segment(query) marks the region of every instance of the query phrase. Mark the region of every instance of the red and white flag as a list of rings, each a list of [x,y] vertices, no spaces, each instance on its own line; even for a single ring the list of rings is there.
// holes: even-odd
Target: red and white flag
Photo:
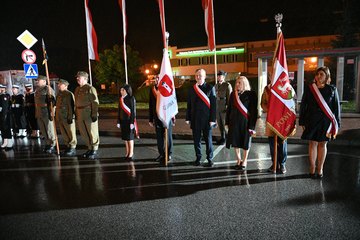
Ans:
[[[98,52],[97,47],[97,38],[95,30],[93,26],[91,13],[88,7],[88,4],[89,0],[84,0],[85,8],[86,25],[87,35],[88,54],[88,58],[91,60],[99,60]]]
[[[207,34],[208,38],[208,46],[211,52],[215,50],[215,34],[214,23],[213,4],[213,0],[202,0],[202,6],[204,10],[205,24],[205,30]]]
[[[178,112],[178,106],[176,97],[175,88],[172,71],[169,57],[167,49],[164,49],[163,57],[159,77],[158,87],[157,102],[156,109],[158,117],[163,123],[164,127],[168,127],[171,120]]]
[[[270,95],[269,102],[269,107],[267,117],[267,124],[278,136],[284,140],[290,135],[292,134],[295,129],[296,118],[295,105],[294,96],[295,98],[295,92],[291,85],[289,80],[287,63],[284,42],[284,38],[282,33],[280,29],[277,38],[277,44],[274,56],[273,63],[273,70]]]

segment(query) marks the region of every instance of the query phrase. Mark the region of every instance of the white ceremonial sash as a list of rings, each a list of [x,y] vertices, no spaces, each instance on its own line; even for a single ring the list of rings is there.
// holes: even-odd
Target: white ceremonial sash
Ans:
[[[243,116],[247,119],[248,119],[248,111],[247,109],[241,101],[238,93],[234,92],[234,103],[236,107]]]

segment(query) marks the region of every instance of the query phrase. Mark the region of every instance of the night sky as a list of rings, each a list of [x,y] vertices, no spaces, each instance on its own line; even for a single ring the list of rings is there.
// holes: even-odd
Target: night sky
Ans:
[[[72,78],[76,72],[81,69],[87,70],[87,51],[83,0],[3,0],[1,9],[0,38],[0,70],[17,69],[22,69],[21,52],[26,48],[16,39],[26,28],[40,41],[31,48],[37,55],[39,65],[41,64],[41,38],[44,38],[49,56],[49,70],[64,78]],[[224,44],[247,41],[276,39],[276,31],[274,17],[275,13],[283,13],[284,17],[282,28],[285,38],[330,34],[334,34],[342,13],[342,0],[305,0],[301,1],[279,0],[263,0],[259,1],[251,0],[214,0],[215,24],[216,44]],[[160,62],[162,55],[162,38],[157,0],[127,0],[126,5],[128,21],[128,31],[127,44],[139,52],[144,63],[155,61]],[[204,27],[204,17],[201,5],[201,0],[164,0],[167,31],[170,33],[169,45],[181,47],[194,47],[206,45],[207,39]],[[120,9],[116,0],[90,0],[89,6],[93,17],[93,21],[98,37],[99,53],[115,44],[122,45],[122,22]],[[44,67],[39,66],[41,73]]]

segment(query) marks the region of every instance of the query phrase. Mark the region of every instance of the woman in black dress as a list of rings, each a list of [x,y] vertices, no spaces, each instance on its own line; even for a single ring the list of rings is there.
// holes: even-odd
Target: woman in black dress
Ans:
[[[309,141],[309,162],[310,166],[309,168],[310,176],[314,178],[323,178],[323,167],[327,153],[327,142],[332,139],[335,139],[337,132],[340,127],[340,106],[338,94],[336,87],[331,85],[327,84],[330,77],[330,69],[324,66],[317,69],[314,81],[306,85],[304,91],[301,103],[299,121],[299,125],[303,127],[304,130],[301,138]],[[317,166],[315,167],[316,158],[317,160]],[[316,170],[317,175],[314,174]]]
[[[121,129],[121,137],[125,142],[126,149],[126,153],[125,160],[133,160],[134,148],[135,123],[136,111],[135,113],[136,105],[135,99],[132,95],[132,90],[130,85],[124,85],[120,90],[121,96],[119,100],[118,115],[117,127]]]
[[[228,136],[226,144],[226,148],[234,147],[235,153],[237,160],[236,169],[242,170],[246,169],[248,155],[251,143],[251,137],[256,134],[255,129],[257,118],[258,111],[257,108],[257,96],[255,92],[251,90],[250,84],[248,79],[244,76],[239,76],[236,78],[235,89],[231,94],[229,99],[227,111],[225,124],[228,129]],[[243,149],[243,158],[241,158],[240,149]]]

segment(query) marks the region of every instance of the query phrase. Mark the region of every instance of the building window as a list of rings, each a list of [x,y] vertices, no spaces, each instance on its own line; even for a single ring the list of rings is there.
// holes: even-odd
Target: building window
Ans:
[[[172,59],[170,60],[171,64],[172,67],[176,67],[180,66],[180,60],[178,59]]]
[[[235,62],[240,62],[244,61],[244,55],[242,54],[243,55],[237,54],[239,55],[235,55]]]
[[[195,58],[190,58],[189,65],[193,66],[194,65],[200,65],[200,57],[193,57]]]
[[[226,62],[231,63],[235,62],[234,61],[234,55],[227,55],[226,58]]]
[[[225,63],[225,56],[223,55],[217,55],[217,63]]]
[[[187,66],[188,64],[188,59],[184,58],[182,59],[181,60],[181,66]]]
[[[209,64],[209,60],[208,57],[202,57],[202,64],[206,65]]]

